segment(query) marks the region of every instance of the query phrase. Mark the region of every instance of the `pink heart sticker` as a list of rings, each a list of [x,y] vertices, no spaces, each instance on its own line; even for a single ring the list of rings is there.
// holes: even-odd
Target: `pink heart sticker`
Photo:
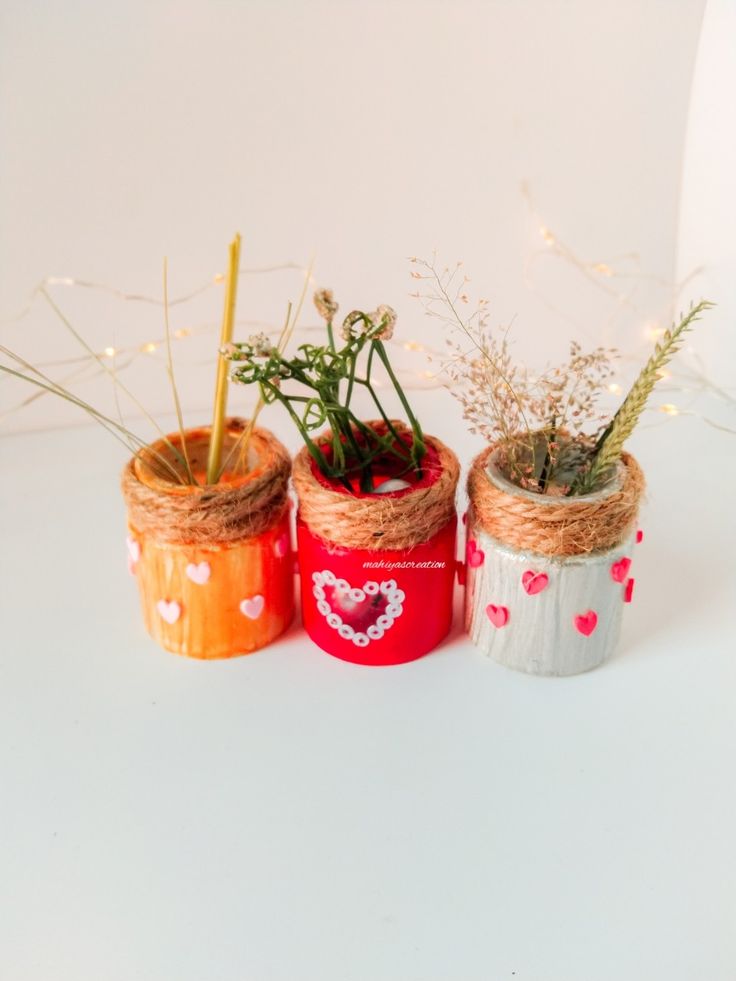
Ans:
[[[207,562],[203,561],[197,564],[191,563],[188,564],[185,571],[188,578],[196,584],[203,585],[207,583],[212,572],[210,566]]]
[[[631,564],[631,559],[627,557],[623,557],[612,564],[610,570],[612,580],[618,583],[622,583],[626,580]]]
[[[486,613],[490,621],[495,627],[500,628],[504,627],[509,622],[509,610],[504,606],[498,606],[490,603],[486,608]]]
[[[273,548],[274,553],[277,558],[282,558],[287,554],[289,541],[285,532],[275,542]]]
[[[635,578],[629,578],[626,583],[625,587],[624,598],[624,603],[631,603],[632,601],[635,582]]]
[[[535,595],[541,592],[547,587],[549,580],[548,574],[541,572],[536,572],[532,570],[526,570],[522,576],[522,584],[524,589],[528,595]]]
[[[178,620],[181,614],[181,608],[179,603],[175,601],[169,601],[162,599],[157,602],[157,610],[162,619],[169,624],[172,625]]]
[[[240,610],[243,615],[252,620],[258,619],[263,611],[265,602],[264,597],[259,594],[252,597],[244,599],[240,604]]]
[[[129,557],[133,564],[137,563],[140,557],[140,543],[135,539],[130,536],[126,537],[126,543],[128,551]]]
[[[586,637],[591,635],[596,628],[598,620],[596,612],[592,610],[588,610],[585,614],[579,614],[574,617],[574,623],[577,630]]]
[[[476,542],[469,538],[466,549],[467,563],[471,568],[477,568],[483,564],[485,557],[484,551],[478,548]]]

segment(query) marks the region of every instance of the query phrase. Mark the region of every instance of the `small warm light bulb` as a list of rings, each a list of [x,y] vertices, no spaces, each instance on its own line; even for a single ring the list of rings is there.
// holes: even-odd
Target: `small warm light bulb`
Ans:
[[[617,383],[610,383],[607,387],[609,392],[613,394],[618,394],[622,391],[621,386]]]
[[[423,351],[424,349],[422,345],[417,342],[412,340],[413,341],[407,341],[402,344],[403,348],[408,351]]]
[[[645,335],[650,341],[655,341],[661,338],[666,332],[664,328],[656,325],[648,325],[645,329]]]
[[[552,233],[546,226],[542,225],[539,230],[540,234],[544,241],[548,244],[555,244],[555,238]]]
[[[174,337],[178,339],[186,338],[186,337],[190,336],[192,332],[190,328],[180,328],[174,331]]]
[[[674,416],[679,414],[678,408],[674,404],[666,403],[660,406],[660,411],[668,415]]]
[[[213,278],[214,283],[219,283],[224,282],[225,278],[225,275],[221,273],[217,273],[219,274],[215,274],[214,279]]]
[[[613,276],[613,270],[605,263],[601,263],[594,264],[593,270],[605,276],[609,277]]]
[[[429,370],[422,371],[420,376],[426,379],[433,379],[434,377],[434,372],[433,372]]]
[[[666,380],[672,378],[671,373],[665,369],[661,369],[656,372],[656,377],[660,380]]]
[[[113,358],[117,352],[115,348],[111,346],[109,346],[104,349],[104,355],[109,358]]]
[[[153,342],[148,342],[141,346],[140,350],[145,353],[154,353],[157,349],[157,344]]]

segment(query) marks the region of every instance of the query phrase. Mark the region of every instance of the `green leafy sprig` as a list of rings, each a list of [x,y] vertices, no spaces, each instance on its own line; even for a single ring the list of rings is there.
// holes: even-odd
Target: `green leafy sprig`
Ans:
[[[315,296],[315,306],[326,322],[327,341],[325,345],[302,344],[289,359],[262,334],[252,336],[247,341],[228,345],[224,353],[234,364],[231,379],[242,384],[258,384],[264,404],[280,402],[289,414],[313,459],[322,473],[352,489],[349,477],[358,474],[361,491],[373,491],[373,465],[380,459],[393,458],[398,468],[397,477],[412,470],[418,471],[426,450],[421,427],[392,368],[384,342],[392,336],[397,314],[386,304],[371,313],[355,310],[345,317],[341,330],[342,347],[337,344],[333,321],[338,308],[330,290],[321,290]],[[377,362],[383,366],[402,405],[411,429],[411,440],[399,432],[379,399],[373,375]],[[365,389],[371,397],[386,431],[378,432],[356,416],[350,404],[358,388]],[[325,427],[330,429],[329,441],[312,436]],[[358,365],[365,351],[365,368],[360,372]]]

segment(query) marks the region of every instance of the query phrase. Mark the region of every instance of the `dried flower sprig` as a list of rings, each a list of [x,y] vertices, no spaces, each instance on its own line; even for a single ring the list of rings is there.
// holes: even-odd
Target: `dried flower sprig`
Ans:
[[[373,465],[380,459],[393,458],[400,468],[398,475],[419,469],[425,450],[422,430],[394,373],[383,342],[391,337],[397,320],[395,311],[385,304],[370,313],[353,309],[344,319],[339,333],[344,345],[337,347],[333,322],[338,306],[330,290],[319,290],[314,297],[315,307],[326,323],[328,341],[326,345],[302,344],[294,356],[287,358],[282,348],[273,346],[265,335],[255,335],[242,342],[228,345],[222,352],[233,364],[232,379],[243,384],[258,384],[263,403],[282,402],[322,473],[352,489],[349,476],[358,474],[361,491],[373,491]],[[409,442],[399,434],[379,399],[372,374],[375,359],[382,364],[402,405],[413,433]],[[364,388],[370,395],[386,427],[386,434],[376,432],[357,417],[350,406],[357,385]],[[311,435],[325,426],[329,427],[331,437],[329,444]],[[367,355],[364,373],[359,375],[358,364],[365,349]],[[300,386],[296,392],[286,391],[282,384],[288,381]]]
[[[658,377],[681,343],[682,336],[711,304],[703,300],[681,322],[665,334],[614,419],[599,409],[598,402],[607,389],[617,351],[600,347],[585,353],[577,342],[571,343],[569,359],[565,364],[535,374],[512,360],[506,331],[498,338],[489,328],[488,302],[482,298],[473,307],[468,292],[469,277],[461,274],[461,262],[452,267],[438,268],[435,257],[430,261],[412,257],[412,278],[423,283],[412,295],[423,303],[426,314],[440,320],[451,331],[446,343],[452,353],[443,366],[452,383],[449,388],[461,404],[472,431],[500,446],[500,464],[506,476],[523,489],[538,493],[576,495],[593,491],[604,482],[635,426]],[[460,313],[462,305],[472,308],[468,317]]]
[[[460,401],[471,431],[500,446],[506,475],[524,489],[542,493],[564,493],[571,474],[591,452],[594,440],[582,430],[593,421],[601,425],[608,419],[598,408],[598,402],[613,371],[612,364],[617,352],[601,347],[586,353],[576,341],[571,344],[568,362],[537,374],[512,359],[507,330],[498,337],[490,330],[488,301],[482,298],[472,305],[468,290],[469,278],[461,273],[461,264],[440,269],[435,260],[413,259],[412,278],[423,283],[412,295],[422,301],[426,314],[440,320],[450,331],[446,342],[451,354],[444,364],[453,395]],[[471,308],[467,317],[460,311],[464,305]]]

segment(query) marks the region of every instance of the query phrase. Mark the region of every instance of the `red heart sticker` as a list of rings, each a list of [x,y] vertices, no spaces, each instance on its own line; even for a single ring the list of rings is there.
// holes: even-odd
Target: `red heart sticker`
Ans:
[[[626,583],[625,587],[624,600],[625,603],[631,603],[632,601],[635,581],[633,578],[629,578]]]
[[[596,612],[592,610],[588,610],[585,614],[579,614],[574,617],[574,623],[577,630],[586,637],[591,635],[596,628],[598,620]]]
[[[509,610],[504,606],[498,606],[490,603],[486,608],[486,613],[490,621],[495,627],[500,628],[504,627],[509,622]]]
[[[472,568],[477,568],[483,564],[485,557],[483,550],[479,549],[475,541],[471,539],[467,543],[467,564]]]
[[[614,581],[618,583],[623,583],[626,579],[631,566],[631,559],[627,557],[623,557],[612,564],[610,570],[611,576]]]
[[[532,570],[526,570],[522,576],[522,584],[524,589],[528,595],[535,595],[541,592],[547,587],[549,580],[548,574],[541,572],[536,572]]]
[[[639,529],[638,529],[636,533],[636,538],[635,540],[637,544],[642,542],[643,540],[644,535],[643,530]]]

